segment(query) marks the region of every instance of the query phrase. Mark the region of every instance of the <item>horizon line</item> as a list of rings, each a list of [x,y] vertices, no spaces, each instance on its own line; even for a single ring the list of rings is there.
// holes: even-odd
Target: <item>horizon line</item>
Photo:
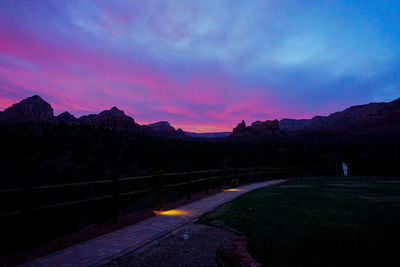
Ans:
[[[110,108],[99,111],[96,113],[96,111],[91,111],[84,115],[77,116],[72,112],[68,110],[64,110],[55,112],[55,109],[52,104],[43,99],[39,94],[35,94],[22,99],[14,103],[9,106],[4,108],[0,107],[0,112],[2,112],[8,108],[26,99],[34,96],[38,96],[44,101],[50,105],[53,110],[53,113],[55,117],[65,112],[69,113],[75,117],[78,118],[92,114],[97,114],[101,113],[102,111],[109,110],[114,107],[124,112],[125,115],[131,117],[137,124],[142,125],[148,125],[154,123],[165,121],[169,123],[173,127],[177,130],[180,129],[185,132],[198,133],[223,133],[232,132],[236,125],[232,125],[229,131],[227,127],[217,127],[214,125],[206,125],[202,124],[192,125],[181,123],[174,124],[169,121],[165,120],[157,120],[152,122],[145,120],[138,120],[128,113],[125,112],[125,110],[113,105]],[[278,119],[256,120],[250,123],[246,123],[246,125],[250,125],[254,122],[259,121],[271,121],[276,120],[280,121],[284,119],[304,120],[308,120],[318,116],[328,116],[332,114],[337,112],[341,112],[351,107],[366,105],[376,103],[389,103],[400,99],[400,97],[390,101],[372,102],[365,104],[361,104],[350,106],[342,110],[331,113],[327,115],[315,115],[309,118],[289,118],[285,117]],[[236,124],[241,123],[242,120]],[[183,129],[186,128],[186,130]]]

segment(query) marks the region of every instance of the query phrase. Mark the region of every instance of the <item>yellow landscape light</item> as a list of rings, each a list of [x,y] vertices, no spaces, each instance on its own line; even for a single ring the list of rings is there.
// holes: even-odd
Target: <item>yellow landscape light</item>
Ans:
[[[180,216],[187,215],[188,213],[187,211],[177,210],[170,210],[166,211],[157,211],[156,214],[159,215],[176,216]]]
[[[229,189],[224,189],[224,191],[241,191],[241,189],[238,189],[233,188]]]

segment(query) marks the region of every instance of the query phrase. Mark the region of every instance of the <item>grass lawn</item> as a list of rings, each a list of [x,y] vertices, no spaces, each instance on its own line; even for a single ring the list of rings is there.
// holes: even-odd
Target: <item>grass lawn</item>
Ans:
[[[224,205],[200,218],[201,223],[228,229],[246,235],[248,239],[248,250],[252,256],[265,266],[400,266],[398,255],[400,246],[400,179],[360,177],[321,177],[319,178],[298,178],[277,186],[259,189],[246,194]]]

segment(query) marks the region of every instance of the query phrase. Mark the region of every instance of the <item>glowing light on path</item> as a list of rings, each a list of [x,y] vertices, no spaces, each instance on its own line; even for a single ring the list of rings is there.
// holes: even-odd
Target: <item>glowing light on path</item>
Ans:
[[[241,189],[237,189],[231,188],[233,189],[224,189],[224,191],[243,191]]]
[[[176,216],[183,216],[189,214],[189,212],[180,210],[169,210],[167,211],[157,211],[156,214],[159,215]]]

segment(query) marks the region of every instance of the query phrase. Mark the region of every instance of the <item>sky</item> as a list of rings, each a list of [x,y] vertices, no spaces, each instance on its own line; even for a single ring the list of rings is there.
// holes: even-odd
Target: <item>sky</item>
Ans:
[[[353,105],[394,100],[400,96],[400,1],[285,0],[204,0],[200,1],[184,0],[123,0],[15,1],[0,0],[0,111],[25,98],[37,94],[51,104],[57,114],[68,110],[76,116],[94,113],[116,106],[141,124],[165,120],[186,131],[205,132],[230,131],[241,120],[248,122],[287,118],[310,118],[316,115],[327,115]]]

